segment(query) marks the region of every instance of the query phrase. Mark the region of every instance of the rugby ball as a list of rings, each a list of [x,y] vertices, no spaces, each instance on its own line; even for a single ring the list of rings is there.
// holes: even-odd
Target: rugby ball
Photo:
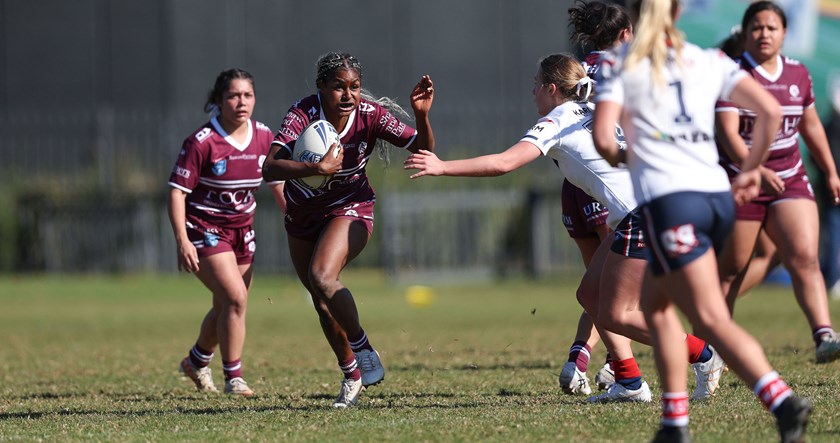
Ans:
[[[314,163],[318,163],[329,150],[333,144],[339,142],[339,136],[336,130],[332,124],[325,120],[316,120],[308,125],[301,133],[295,143],[293,151],[293,160],[301,162]],[[316,189],[323,187],[332,176],[317,175],[299,178],[298,180],[309,188]],[[335,154],[337,158],[340,149],[336,149]]]

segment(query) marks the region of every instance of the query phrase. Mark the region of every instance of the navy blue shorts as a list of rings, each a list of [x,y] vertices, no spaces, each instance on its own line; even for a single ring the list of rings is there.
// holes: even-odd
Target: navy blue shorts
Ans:
[[[725,241],[732,229],[735,218],[735,204],[731,193],[678,192],[659,197],[641,206],[645,233],[649,247],[649,259],[654,275],[661,275],[680,269],[701,256],[711,247],[718,253],[722,250]]]
[[[644,259],[648,259],[647,249],[643,227],[642,219],[640,213],[640,208],[636,208],[625,216],[622,220],[615,228],[613,241],[610,246],[611,251],[623,256],[633,258]]]

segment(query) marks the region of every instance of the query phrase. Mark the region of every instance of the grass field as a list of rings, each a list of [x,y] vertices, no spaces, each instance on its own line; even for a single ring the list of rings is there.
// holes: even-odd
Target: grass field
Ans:
[[[341,379],[303,288],[290,278],[257,275],[250,300],[244,375],[258,396],[248,399],[199,394],[176,374],[176,366],[194,342],[200,321],[209,306],[209,296],[193,277],[184,275],[102,277],[0,277],[0,441],[648,441],[658,425],[659,404],[588,405],[582,398],[563,396],[555,382],[568,350],[580,309],[574,300],[574,281],[513,281],[490,284],[435,287],[437,302],[423,309],[406,304],[403,287],[391,286],[375,271],[349,270],[344,280],[356,295],[364,325],[386,366],[386,381],[364,393],[360,406],[340,412],[330,407]],[[766,286],[740,302],[736,318],[763,343],[774,366],[800,394],[810,397],[816,406],[809,432],[809,441],[840,441],[840,362],[816,366],[809,329],[788,288]],[[691,405],[691,426],[695,442],[777,441],[774,422],[746,386],[731,373],[725,375],[719,394],[707,403]],[[660,389],[649,348],[636,346],[638,360],[656,400]],[[603,360],[603,347],[596,347],[589,377]],[[212,364],[217,384],[222,382],[219,356]],[[833,302],[834,322],[840,325],[840,303]]]

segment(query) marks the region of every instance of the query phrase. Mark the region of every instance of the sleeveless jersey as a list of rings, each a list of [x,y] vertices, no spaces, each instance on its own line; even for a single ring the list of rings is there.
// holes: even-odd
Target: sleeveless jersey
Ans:
[[[804,168],[799,149],[799,135],[798,126],[806,109],[813,106],[815,102],[812,81],[809,73],[805,66],[793,59],[779,55],[778,70],[773,76],[755,62],[749,53],[745,53],[736,61],[744,71],[753,78],[780,103],[782,111],[782,120],[774,142],[770,145],[770,152],[764,166],[774,171],[783,179],[793,176]],[[752,145],[752,133],[756,114],[748,109],[739,108],[733,103],[721,101],[716,106],[716,112],[739,112],[739,133],[750,149]],[[730,171],[740,172],[739,166],[721,151],[722,162]]]
[[[671,50],[663,71],[664,83],[655,86],[649,59],[642,60],[628,70],[622,66],[630,45],[625,44],[607,53],[604,57],[600,70],[596,102],[614,102],[624,107],[621,123],[629,144],[628,162],[637,200],[641,204],[667,194],[684,191],[723,192],[731,190],[727,175],[718,163],[719,158],[714,138],[714,104],[721,98],[728,99],[730,93],[745,75],[731,59],[717,49],[704,50],[686,41],[678,64],[675,51]]]
[[[613,168],[596,150],[592,140],[591,129],[594,105],[588,102],[577,102],[569,101],[556,107],[548,114],[537,122],[521,139],[534,145],[545,155],[553,159],[567,180],[604,205],[609,209],[607,223],[613,230],[623,218],[637,206],[633,193],[630,175],[626,168]]]
[[[381,139],[398,147],[408,147],[416,136],[416,130],[401,122],[386,109],[378,104],[362,98],[357,109],[350,116],[345,128],[339,135],[344,151],[343,163],[340,170],[321,189],[311,189],[296,179],[287,181],[284,191],[288,204],[323,208],[327,209],[350,203],[356,195],[369,190],[373,194],[365,169],[368,159],[373,152],[377,140]],[[324,118],[319,95],[315,94],[299,101],[290,108],[273,142],[287,151],[291,157],[295,142],[303,130],[310,122]]]
[[[185,140],[169,179],[169,185],[188,193],[186,200],[186,214],[220,227],[231,228],[243,227],[252,224],[256,201],[253,194],[262,182],[261,168],[270,148],[272,140],[272,131],[262,123],[248,120],[248,136],[243,144],[238,144],[222,127],[215,116],[210,121],[195,132]]]

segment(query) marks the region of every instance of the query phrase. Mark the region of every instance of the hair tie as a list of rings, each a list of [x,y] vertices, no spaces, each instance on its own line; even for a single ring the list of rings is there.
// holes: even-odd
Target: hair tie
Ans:
[[[221,113],[220,109],[217,104],[213,103],[212,103],[207,107],[207,111],[208,115],[211,119],[220,115]]]
[[[592,89],[592,79],[587,75],[580,79],[577,83],[576,89],[576,93],[578,97],[582,98],[583,101],[587,100],[591,93]],[[581,89],[586,85],[586,91],[584,95],[581,95]]]

